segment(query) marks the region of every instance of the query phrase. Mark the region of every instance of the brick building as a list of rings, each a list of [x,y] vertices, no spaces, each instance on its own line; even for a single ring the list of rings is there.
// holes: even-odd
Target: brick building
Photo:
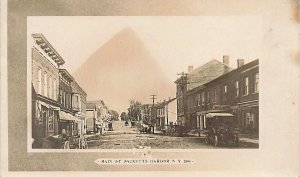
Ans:
[[[58,101],[59,87],[59,67],[65,63],[65,62],[62,58],[46,39],[42,34],[33,34],[31,50],[32,62],[32,137],[35,141],[34,140],[33,148],[39,148],[42,142],[42,138],[59,134],[58,124],[60,105]]]
[[[227,56],[223,56],[223,63],[218,61],[214,59],[203,65],[193,70],[193,66],[189,66],[189,72],[186,74],[183,73],[181,77],[175,81],[176,87],[177,109],[177,117],[178,123],[189,129],[192,128],[189,126],[194,125],[192,120],[188,114],[189,104],[189,100],[188,96],[192,90],[205,84],[214,79],[231,71],[232,69],[229,65],[229,57]],[[191,99],[195,99],[194,97]]]
[[[244,65],[244,60],[238,58],[238,68],[206,83],[200,86],[194,88],[188,91],[187,96],[188,101],[187,105],[188,127],[190,129],[198,129],[202,130],[206,128],[206,113],[229,113],[234,115],[236,125],[244,132],[258,134],[258,125],[259,121],[258,106],[258,83],[259,85],[258,65],[259,61],[256,60]]]
[[[87,95],[85,91],[80,87],[76,81],[72,81],[74,82],[71,82],[72,94],[72,110],[75,114],[75,116],[82,120],[78,126],[78,128],[84,135],[86,132],[86,99]]]
[[[77,135],[79,132],[78,126],[81,122],[81,118],[80,120],[79,118],[74,116],[75,115],[72,108],[72,93],[73,93],[71,84],[74,80],[74,79],[69,72],[65,69],[59,69],[59,93],[60,111],[59,132],[60,134],[64,129],[65,131],[68,136]]]

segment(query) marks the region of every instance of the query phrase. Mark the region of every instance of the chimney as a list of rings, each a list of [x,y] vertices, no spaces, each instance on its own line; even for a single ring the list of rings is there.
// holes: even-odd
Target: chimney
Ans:
[[[193,71],[194,68],[193,65],[189,65],[188,67],[188,71],[189,73]]]
[[[227,65],[229,65],[229,56],[228,55],[224,55],[223,58],[223,63]]]
[[[237,66],[238,68],[244,65],[244,59],[237,59]]]

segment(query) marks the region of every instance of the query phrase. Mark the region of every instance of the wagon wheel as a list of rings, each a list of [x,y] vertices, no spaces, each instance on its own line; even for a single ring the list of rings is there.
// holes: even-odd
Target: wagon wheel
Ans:
[[[237,136],[235,139],[235,143],[236,147],[239,147],[239,138]]]
[[[215,134],[214,141],[214,145],[216,148],[219,144],[218,136],[216,135]]]
[[[66,141],[63,146],[62,149],[70,149],[70,145],[69,141]]]
[[[209,144],[209,139],[207,135],[205,138],[205,144]]]

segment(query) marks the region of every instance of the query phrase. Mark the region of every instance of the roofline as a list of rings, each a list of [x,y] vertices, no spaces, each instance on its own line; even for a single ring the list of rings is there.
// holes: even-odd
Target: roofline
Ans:
[[[45,37],[43,34],[39,33],[36,33],[32,34],[32,37],[35,39],[40,39],[43,41],[39,44],[37,45],[40,45],[44,43],[51,49],[49,50],[53,50],[45,53],[47,53],[47,54],[51,52],[53,52],[55,55],[51,56],[50,58],[55,61],[55,63],[59,64],[57,65],[62,65],[66,62],[64,60],[54,48],[50,43]],[[54,58],[54,57],[56,54],[57,58]]]
[[[237,68],[216,78],[207,83],[203,84],[206,85],[214,81],[216,81],[225,77],[228,75],[233,74],[231,73],[237,72],[246,68],[250,66],[248,65],[250,65],[257,62],[258,65],[259,63],[259,59],[256,59],[248,63],[243,65],[243,66]]]
[[[75,80],[71,74],[65,69],[59,69],[59,73],[63,73],[66,74],[73,82]]]
[[[86,90],[83,90],[81,86],[74,80],[73,83],[77,85],[75,86],[78,86],[81,91],[86,95],[88,94],[84,91]]]

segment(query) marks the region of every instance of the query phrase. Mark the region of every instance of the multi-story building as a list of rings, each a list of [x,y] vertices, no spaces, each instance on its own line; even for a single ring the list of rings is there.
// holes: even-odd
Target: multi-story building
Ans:
[[[259,82],[258,67],[258,60],[256,60],[244,65],[244,60],[238,58],[238,68],[219,77],[203,85],[194,88],[188,91],[188,110],[187,108],[188,115],[189,129],[198,129],[202,130],[206,128],[206,114],[211,112],[224,113],[231,113],[235,118],[236,125],[238,125],[241,130],[245,132],[249,132],[258,134],[258,86]]]
[[[153,104],[144,104],[140,106],[140,114],[138,122],[139,121],[146,122],[150,123],[152,118],[152,108]]]
[[[96,103],[88,103],[87,101],[86,108],[86,113],[87,117],[86,120],[85,129],[86,133],[92,132],[96,132],[96,126],[97,110]]]
[[[203,65],[193,70],[193,66],[189,66],[187,75],[183,73],[181,77],[175,81],[177,89],[176,95],[177,101],[177,118],[178,123],[182,125],[188,129],[191,128],[188,126],[193,125],[192,121],[188,115],[188,92],[207,83],[212,80],[231,71],[232,69],[229,65],[229,57],[227,56],[223,56],[223,63],[218,61],[214,59]]]
[[[72,92],[72,110],[75,114],[75,116],[82,120],[81,121],[78,125],[78,130],[82,132],[81,133],[85,134],[86,132],[86,99],[87,95],[85,91],[80,87],[76,81],[72,81],[74,82],[71,82]]]
[[[32,45],[31,51],[32,59],[32,136],[35,141],[32,148],[37,148],[41,146],[42,138],[58,134],[58,122],[60,105],[58,101],[59,75],[58,68],[66,62],[63,59],[42,34],[32,34]]]
[[[59,128],[59,133],[63,133],[63,131],[66,131],[66,134],[69,136],[78,134],[78,124],[80,124],[81,121],[82,120],[74,116],[74,113],[72,107],[72,88],[71,84],[74,80],[74,79],[69,72],[65,69],[59,69],[59,92],[60,112],[60,118],[59,125],[58,130]]]
[[[169,107],[171,103],[176,104],[176,102],[173,102],[176,98],[171,99],[171,97],[168,101],[164,100],[163,102],[159,103],[156,104],[156,109],[157,113],[156,115],[157,119],[156,124],[156,129],[160,130],[162,129],[166,129],[166,125],[167,126],[171,124],[175,124],[177,119],[176,112],[176,110],[172,110],[172,107],[174,106]]]

